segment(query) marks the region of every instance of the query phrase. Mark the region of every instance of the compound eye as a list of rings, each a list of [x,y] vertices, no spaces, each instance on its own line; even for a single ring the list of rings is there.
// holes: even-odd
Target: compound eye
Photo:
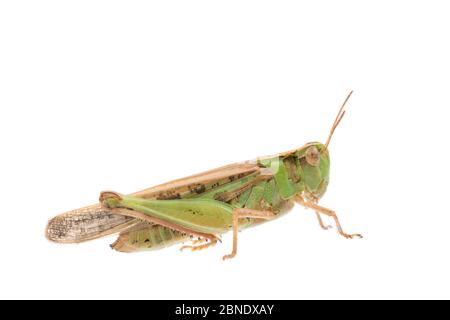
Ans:
[[[312,166],[318,166],[320,162],[320,153],[316,147],[314,146],[309,146],[305,153],[305,157],[308,164]]]

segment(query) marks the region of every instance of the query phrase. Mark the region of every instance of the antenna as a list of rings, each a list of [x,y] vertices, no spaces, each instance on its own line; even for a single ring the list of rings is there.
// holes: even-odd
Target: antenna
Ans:
[[[345,110],[343,110],[346,104],[353,92],[353,89],[348,95],[342,105],[336,117],[329,134],[327,141],[326,141],[324,150],[326,150],[327,149],[332,137],[334,132],[336,128],[339,124],[345,113]]]

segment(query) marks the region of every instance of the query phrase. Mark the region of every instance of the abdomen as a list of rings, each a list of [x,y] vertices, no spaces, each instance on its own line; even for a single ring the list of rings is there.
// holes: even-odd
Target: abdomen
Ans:
[[[144,222],[143,222],[120,233],[118,239],[110,246],[114,249],[121,252],[131,252],[153,250],[161,249],[175,244],[190,240],[190,236],[159,225],[154,225]]]

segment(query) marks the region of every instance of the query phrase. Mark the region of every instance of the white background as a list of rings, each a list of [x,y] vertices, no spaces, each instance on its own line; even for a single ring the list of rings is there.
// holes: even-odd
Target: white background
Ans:
[[[319,1],[305,3],[297,1],[90,1],[5,1],[0,4],[0,183],[1,205],[0,298],[144,298],[148,299],[203,298],[450,298],[449,249],[450,242],[448,196],[450,77],[449,16],[446,1]],[[324,140],[341,102],[352,88],[355,92],[330,147],[332,159],[331,184],[321,203],[337,211],[346,231],[364,233],[364,240],[345,240],[332,231],[321,231],[312,212],[297,207],[286,217],[240,234],[239,253],[234,260],[223,262],[219,258],[231,250],[231,235],[226,235],[222,244],[199,253],[179,252],[178,246],[156,252],[121,254],[108,248],[114,237],[76,245],[56,245],[43,238],[47,219],[65,211],[96,202],[99,192],[106,189],[127,193],[222,165],[298,147],[311,140]]]

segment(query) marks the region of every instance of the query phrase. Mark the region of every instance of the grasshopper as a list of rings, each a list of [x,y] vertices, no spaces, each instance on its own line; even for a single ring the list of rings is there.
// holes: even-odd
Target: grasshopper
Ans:
[[[348,234],[344,232],[335,211],[317,204],[325,193],[329,182],[330,159],[328,147],[335,130],[345,113],[344,108],[352,93],[351,91],[340,108],[325,143],[311,142],[297,149],[226,166],[170,182],[129,195],[123,195],[116,192],[107,191],[100,193],[100,203],[61,214],[49,220],[46,230],[46,237],[52,241],[62,243],[77,243],[119,233],[117,240],[111,244],[112,249],[122,252],[132,252],[162,248],[178,243],[191,242],[180,249],[201,250],[215,245],[220,239],[220,235],[229,231],[233,231],[233,243],[231,253],[223,256],[223,260],[236,257],[238,242],[238,231],[280,217],[291,209],[296,203],[315,212],[320,227],[326,230],[331,227],[324,224],[321,214],[333,218],[339,234],[350,239],[356,237],[362,238],[361,234]]]

